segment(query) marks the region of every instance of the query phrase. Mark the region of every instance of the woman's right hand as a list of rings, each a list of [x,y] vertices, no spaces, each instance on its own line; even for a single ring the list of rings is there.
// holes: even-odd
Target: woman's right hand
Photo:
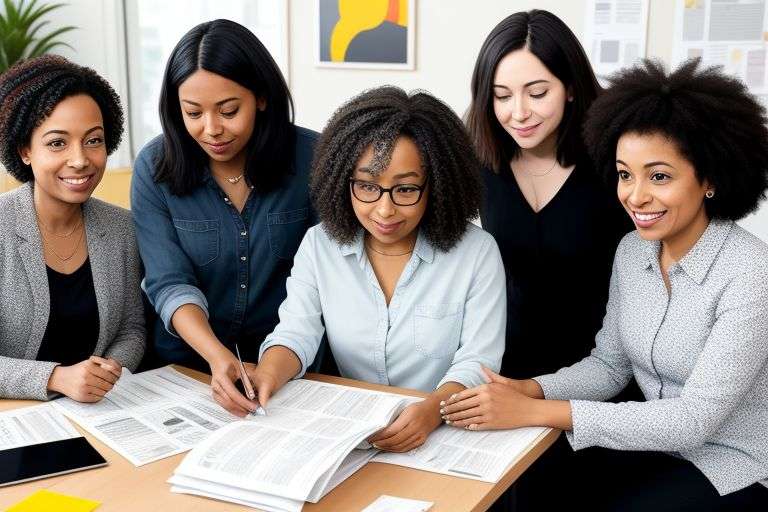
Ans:
[[[238,359],[229,351],[225,349],[219,357],[209,362],[212,377],[211,382],[211,386],[214,399],[225,409],[232,414],[240,417],[244,417],[250,413],[256,411],[259,406],[258,402],[248,399],[237,389],[235,382],[240,379],[240,368]],[[255,366],[249,363],[245,363],[246,369]]]
[[[60,393],[80,402],[99,402],[106,393],[110,391],[120,376],[119,369],[112,370],[109,366],[100,364],[99,360],[104,359],[93,357],[71,366],[64,366],[60,365],[55,367],[49,378],[47,389],[51,391]]]

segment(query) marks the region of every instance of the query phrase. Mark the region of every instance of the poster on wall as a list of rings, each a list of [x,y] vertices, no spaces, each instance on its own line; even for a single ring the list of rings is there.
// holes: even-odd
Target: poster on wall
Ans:
[[[414,70],[415,66],[414,58],[415,24],[415,0],[316,0],[316,47],[317,65],[323,67]]]
[[[601,82],[605,82],[606,77],[624,67],[631,66],[646,56],[646,45],[649,10],[649,0],[588,0],[587,7],[585,37],[585,46],[594,70]]]
[[[757,96],[764,105],[768,106],[768,87],[766,78],[768,23],[765,0],[678,0],[676,5],[673,58],[672,63],[674,67],[688,58],[700,57],[704,65],[721,65],[726,72],[742,80],[753,94]]]

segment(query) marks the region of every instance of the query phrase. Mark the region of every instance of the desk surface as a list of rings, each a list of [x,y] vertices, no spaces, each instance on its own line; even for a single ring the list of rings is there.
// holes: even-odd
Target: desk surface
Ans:
[[[145,512],[156,511],[182,511],[189,512],[251,510],[245,507],[193,496],[171,493],[167,480],[186,454],[180,454],[140,467],[135,467],[131,463],[86,432],[76,426],[109,463],[107,467],[36,481],[0,489],[0,510],[4,509],[41,488],[103,502],[96,512],[135,510]],[[560,432],[555,430],[541,438],[509,468],[503,478],[497,484],[492,484],[379,463],[369,463],[331,492],[317,504],[306,504],[303,510],[307,512],[334,511],[359,511],[383,494],[435,502],[430,512],[485,511],[519,475],[555,441]],[[306,378],[365,388],[414,395],[421,394],[413,391],[309,373]],[[32,401],[0,400],[0,411],[38,403]],[[211,377],[195,371],[179,368],[182,372],[208,383]]]

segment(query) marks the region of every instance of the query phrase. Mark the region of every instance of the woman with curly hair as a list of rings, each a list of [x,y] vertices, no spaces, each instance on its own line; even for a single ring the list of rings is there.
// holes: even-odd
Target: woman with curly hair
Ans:
[[[577,455],[568,473],[575,497],[591,510],[744,510],[765,510],[768,499],[768,342],[768,245],[734,223],[756,209],[768,186],[768,134],[765,110],[739,81],[714,68],[701,69],[694,59],[668,75],[660,64],[649,61],[613,76],[610,87],[592,106],[585,127],[585,139],[600,170],[617,183],[618,198],[638,229],[624,237],[616,252],[607,312],[592,355],[555,373],[526,380],[505,379],[487,371],[490,385],[459,393],[445,408],[445,419],[455,426],[478,430],[543,425],[564,429]],[[645,395],[645,402],[604,403],[617,394],[633,375]],[[593,471],[587,476],[579,469],[588,461]]]
[[[123,113],[118,96],[109,84],[92,70],[57,56],[44,56],[18,63],[0,76],[0,158],[7,171],[24,185],[0,196],[0,296],[0,397],[7,398],[47,400],[58,392],[81,402],[98,402],[120,377],[123,366],[135,371],[144,353],[145,336],[140,286],[140,264],[130,212],[90,197],[105,172],[107,157],[118,147],[123,131]]]
[[[243,25],[221,19],[199,24],[183,36],[169,57],[160,97],[160,117],[164,133],[148,143],[137,156],[132,183],[131,201],[141,255],[146,271],[144,289],[158,316],[152,327],[154,364],[176,363],[212,373],[212,395],[221,406],[239,417],[257,409],[234,385],[239,377],[236,346],[246,361],[256,361],[260,343],[278,322],[277,310],[286,295],[285,284],[295,252],[307,228],[316,223],[308,192],[309,171],[316,133],[294,125],[291,95],[279,68],[258,38]]]
[[[288,380],[302,376],[313,359],[325,333],[341,375],[374,383],[412,388],[430,393],[426,400],[407,407],[392,424],[369,440],[380,449],[403,452],[423,444],[428,434],[440,425],[439,403],[452,394],[482,382],[481,364],[498,369],[504,348],[505,296],[502,261],[492,236],[468,222],[477,215],[481,192],[478,164],[460,120],[446,105],[423,91],[409,94],[396,87],[382,87],[360,94],[337,110],[321,135],[314,160],[310,187],[312,198],[322,223],[308,231],[297,253],[287,285],[288,296],[280,307],[280,323],[262,344],[259,365],[249,372],[263,403]]]

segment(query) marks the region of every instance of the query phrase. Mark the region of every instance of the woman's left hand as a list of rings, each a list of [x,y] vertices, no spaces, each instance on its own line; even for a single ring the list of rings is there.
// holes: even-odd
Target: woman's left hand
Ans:
[[[449,425],[470,430],[510,429],[530,425],[523,419],[528,415],[534,400],[520,391],[511,381],[486,370],[487,383],[455,394],[445,401],[441,408],[442,419]]]
[[[429,398],[423,401],[409,405],[400,414],[392,424],[372,436],[368,441],[379,449],[392,452],[406,452],[422,445],[426,440],[428,435],[438,427],[441,423],[439,412],[439,407],[433,398]]]

